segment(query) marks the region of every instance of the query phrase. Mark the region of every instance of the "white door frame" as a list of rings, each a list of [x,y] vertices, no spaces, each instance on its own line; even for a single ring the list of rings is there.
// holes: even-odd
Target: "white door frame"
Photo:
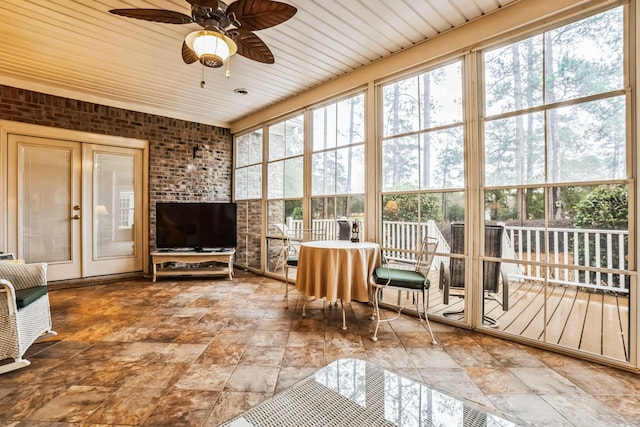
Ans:
[[[15,238],[10,238],[10,233],[15,234],[15,230],[10,230],[8,226],[9,215],[16,211],[16,201],[8,199],[7,189],[8,185],[8,137],[13,134],[94,144],[117,147],[132,148],[142,150],[142,209],[141,216],[142,236],[141,245],[144,273],[148,273],[149,267],[149,250],[148,215],[149,211],[148,194],[149,148],[149,141],[146,140],[99,134],[10,121],[0,120],[0,171],[0,198],[0,252],[9,252],[16,246]]]

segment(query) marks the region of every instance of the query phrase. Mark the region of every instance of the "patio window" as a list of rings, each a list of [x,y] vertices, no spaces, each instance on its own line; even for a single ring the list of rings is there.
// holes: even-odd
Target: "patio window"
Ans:
[[[324,231],[327,238],[337,238],[336,220],[342,218],[364,221],[365,139],[364,94],[359,94],[312,110],[313,129],[311,185],[312,227]]]
[[[484,148],[484,223],[499,222],[505,224],[506,238],[502,254],[502,268],[508,270],[511,292],[528,295],[530,306],[513,328],[506,321],[501,328],[507,332],[623,360],[628,360],[629,278],[627,274],[628,234],[629,226],[628,205],[629,175],[627,169],[627,96],[625,91],[624,28],[624,10],[621,6],[482,53],[484,80],[484,115],[482,121]],[[492,303],[484,305],[485,314],[492,312],[500,316],[514,317],[494,310]],[[535,294],[546,295],[536,310]],[[515,312],[519,310],[517,302],[510,309]]]
[[[234,199],[237,204],[237,221],[238,245],[235,257],[235,263],[257,269],[261,269],[261,239],[262,229],[261,225],[262,209],[262,184],[263,132],[261,128],[242,135],[235,138],[235,160]]]
[[[282,250],[284,242],[283,238],[302,222],[303,174],[304,132],[304,115],[297,115],[269,126],[268,127],[267,191],[267,220],[268,226],[267,233],[267,271],[283,273]]]
[[[413,259],[421,241],[426,235],[440,238],[439,252],[446,248],[444,232],[451,221],[464,221],[465,194],[464,189],[464,158],[462,86],[462,61],[458,60],[426,72],[387,84],[382,87],[382,104],[383,136],[381,141],[382,227],[382,245],[388,257]]]
[[[243,135],[236,138],[235,157],[235,200],[258,199],[262,197],[262,145],[263,133],[261,129]]]

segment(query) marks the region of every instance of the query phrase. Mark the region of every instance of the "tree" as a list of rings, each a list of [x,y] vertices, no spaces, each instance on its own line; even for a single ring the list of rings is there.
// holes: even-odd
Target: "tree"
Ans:
[[[628,230],[628,198],[626,185],[620,184],[614,185],[602,185],[597,187],[579,202],[575,205],[576,218],[575,225],[580,228]],[[589,254],[588,265],[593,267],[600,266],[607,266],[610,261],[613,266],[620,265],[620,255],[619,241],[616,239],[611,242],[612,246],[611,255],[597,252],[596,236],[589,236]],[[581,263],[585,261],[587,251],[583,242],[573,242],[579,246],[579,255]],[[596,273],[581,271],[579,276],[584,277],[587,272],[591,281],[595,281]],[[607,235],[600,235],[600,247],[607,247]],[[613,275],[613,285],[621,286],[618,275]],[[625,236],[623,253],[628,253],[628,240]],[[624,286],[629,287],[628,283]]]
[[[628,202],[626,185],[618,184],[616,185],[603,185],[599,186],[576,204],[574,208],[576,213],[575,222],[576,227],[581,228],[606,229],[628,229]]]
[[[486,53],[485,58],[485,92],[487,121],[485,125],[485,175],[488,186],[521,185],[525,184],[575,182],[626,178],[625,157],[626,133],[624,96],[613,93],[624,88],[622,8],[616,8]],[[550,221],[566,219],[565,209],[571,207],[562,193],[568,187],[554,186],[547,191],[547,217]],[[517,200],[518,218],[523,221],[531,211],[524,193],[520,189]],[[559,106],[553,105],[594,95],[605,95],[598,99]],[[543,105],[552,105],[543,113],[526,111]],[[505,118],[491,119],[491,115],[501,115],[506,113],[512,114]]]

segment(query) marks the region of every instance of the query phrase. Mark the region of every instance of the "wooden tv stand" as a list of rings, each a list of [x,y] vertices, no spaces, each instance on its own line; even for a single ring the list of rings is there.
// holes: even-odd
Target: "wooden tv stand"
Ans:
[[[209,276],[228,275],[229,279],[233,279],[233,257],[235,253],[235,248],[222,251],[217,250],[209,251],[155,251],[151,253],[153,268],[153,283],[158,276]],[[161,265],[170,262],[192,264],[211,262],[218,262],[226,264],[226,267],[220,268],[212,267],[190,268],[165,268]]]

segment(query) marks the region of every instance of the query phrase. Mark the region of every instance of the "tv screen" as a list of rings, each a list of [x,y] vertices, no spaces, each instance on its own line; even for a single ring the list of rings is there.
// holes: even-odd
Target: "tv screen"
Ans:
[[[156,245],[158,249],[173,249],[206,250],[225,248],[233,248],[237,247],[236,222],[236,203],[200,203],[162,202],[156,204]]]

